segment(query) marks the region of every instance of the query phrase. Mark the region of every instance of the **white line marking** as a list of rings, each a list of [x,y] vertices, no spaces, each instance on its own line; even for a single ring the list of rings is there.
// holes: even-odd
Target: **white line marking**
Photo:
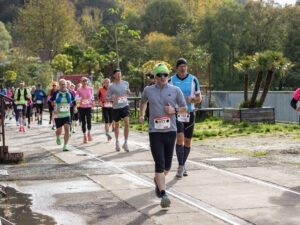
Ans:
[[[204,211],[230,224],[235,225],[249,225],[252,224],[248,222],[225,211],[216,208],[210,205],[192,197],[179,192],[171,188],[167,188],[167,193],[172,196],[183,201],[184,202]],[[108,162],[103,160],[100,156],[95,155],[76,148],[76,147],[69,145],[69,149],[75,152],[76,153],[81,152],[87,154],[88,156],[101,162],[107,164],[121,172],[129,176],[130,176],[138,181],[143,183],[152,187],[154,187],[153,183],[150,179],[145,177],[121,168],[112,162]]]
[[[300,193],[284,187],[274,184],[264,181],[259,180],[257,179],[242,175],[231,172],[226,170],[220,169],[216,167],[208,165],[204,163],[197,162],[189,160],[186,160],[190,163],[193,164],[209,169],[214,170],[219,172],[230,176],[235,177],[241,180],[246,181],[264,186],[282,191],[287,192],[300,196]]]

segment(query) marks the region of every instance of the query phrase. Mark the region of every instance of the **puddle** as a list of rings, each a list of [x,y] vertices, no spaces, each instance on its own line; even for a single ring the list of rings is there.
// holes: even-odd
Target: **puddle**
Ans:
[[[31,208],[32,204],[31,195],[18,192],[13,188],[8,186],[2,189],[8,194],[4,197],[0,197],[0,215],[11,222],[17,225],[55,225],[56,223],[53,218],[38,213],[32,212]]]

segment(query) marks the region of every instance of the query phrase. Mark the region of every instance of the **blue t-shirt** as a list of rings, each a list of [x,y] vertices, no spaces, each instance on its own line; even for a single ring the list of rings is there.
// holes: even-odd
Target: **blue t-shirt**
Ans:
[[[35,90],[34,94],[35,96],[35,103],[39,104],[43,104],[44,102],[44,98],[48,97],[47,96],[44,90],[42,89],[38,90]]]
[[[180,79],[177,74],[175,75],[173,75],[169,80],[169,82],[175,86],[179,87],[183,94],[184,98],[186,98],[188,94],[191,98],[195,97],[195,94],[199,94],[200,93],[200,89],[198,79],[194,76],[190,74],[187,75],[184,79]],[[194,110],[195,108],[194,103],[187,103],[187,107],[188,107],[187,111],[190,112]]]
[[[6,91],[7,90],[3,89],[1,90],[1,94],[6,95]]]

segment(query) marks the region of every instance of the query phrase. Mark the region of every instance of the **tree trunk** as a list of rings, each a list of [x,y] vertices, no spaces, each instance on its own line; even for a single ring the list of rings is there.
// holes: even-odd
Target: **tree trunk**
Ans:
[[[256,99],[259,92],[259,90],[262,80],[263,76],[263,72],[262,70],[260,71],[259,72],[256,79],[255,85],[252,96],[249,106],[249,108],[254,108]]]
[[[248,100],[248,89],[249,79],[248,74],[246,71],[244,74],[244,104],[247,104]]]
[[[260,102],[262,106],[264,102],[270,87],[272,80],[274,72],[272,70],[268,70],[268,71],[264,87],[262,95],[260,99]]]
[[[116,60],[117,68],[120,69],[119,59],[119,55],[118,42],[118,36],[117,32],[118,32],[116,27],[115,32],[115,40],[116,54]]]

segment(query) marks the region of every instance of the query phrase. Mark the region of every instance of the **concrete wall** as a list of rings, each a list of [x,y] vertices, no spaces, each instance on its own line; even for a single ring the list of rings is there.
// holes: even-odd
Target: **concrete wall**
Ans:
[[[267,96],[264,105],[265,106],[275,107],[275,120],[282,122],[299,122],[299,115],[290,105],[290,100],[291,102],[293,92],[287,91],[270,91]],[[221,108],[232,107],[238,107],[243,100],[243,91],[212,91],[212,97],[213,107]],[[249,96],[250,97],[252,93],[250,91]]]

